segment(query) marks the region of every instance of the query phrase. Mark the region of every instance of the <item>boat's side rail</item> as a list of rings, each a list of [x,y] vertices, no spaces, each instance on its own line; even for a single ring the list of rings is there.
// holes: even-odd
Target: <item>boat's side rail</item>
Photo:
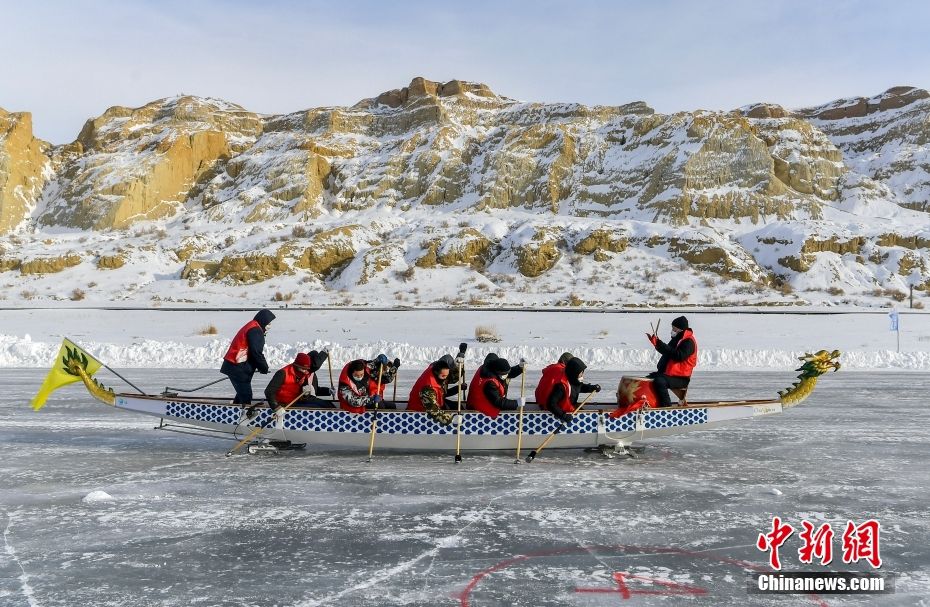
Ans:
[[[144,395],[128,393],[120,393],[115,396],[141,400],[160,401],[178,401],[207,404],[213,406],[231,407],[241,411],[244,405],[232,403],[229,398],[211,397],[190,397],[186,396]],[[687,409],[739,405],[772,404],[781,402],[776,399],[747,399],[745,400],[710,401],[690,401],[684,406],[675,405],[663,410]],[[617,407],[617,403],[605,402],[592,402],[585,405],[585,409],[578,413],[604,410],[611,410]],[[295,404],[289,408],[293,410],[310,410],[331,411],[339,406],[335,400],[331,406],[319,406]],[[549,413],[538,406],[535,401],[527,401],[525,413]],[[392,409],[381,409],[380,413],[395,413],[404,411],[408,401],[398,399],[395,404],[404,408]],[[252,404],[258,408],[268,408],[267,401],[257,400]],[[475,410],[466,410],[465,412],[473,413]]]
[[[699,426],[715,421],[724,421],[781,412],[781,405],[772,401],[757,401],[707,406],[694,406],[644,410],[627,414],[617,418],[611,417],[608,410],[581,411],[575,415],[575,420],[560,432],[567,434],[591,434],[618,433]],[[242,406],[202,402],[198,399],[155,399],[132,395],[119,395],[116,400],[116,407],[165,418],[220,427],[273,426],[271,411],[267,408],[258,409],[255,418],[246,421]],[[493,418],[476,411],[462,411],[462,433],[466,435],[512,435],[520,431],[529,435],[552,433],[562,423],[548,412],[535,410],[526,412],[506,411]],[[301,408],[288,410],[283,421],[286,430],[309,432],[370,433],[374,411],[357,414],[333,408]],[[402,410],[384,410],[378,412],[377,433],[382,434],[430,435],[455,434],[456,424],[445,425],[438,423],[425,413]]]

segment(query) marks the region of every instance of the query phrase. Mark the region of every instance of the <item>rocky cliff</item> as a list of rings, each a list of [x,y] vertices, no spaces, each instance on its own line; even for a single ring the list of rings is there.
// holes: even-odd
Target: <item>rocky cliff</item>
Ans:
[[[37,199],[46,183],[50,163],[48,155],[50,146],[33,136],[31,114],[27,113],[9,113],[0,108],[0,234],[12,232],[28,221]]]
[[[186,97],[159,100],[138,108],[115,107],[86,123],[74,143],[53,147],[32,137],[29,115],[0,112],[0,233],[0,270],[10,299],[75,298],[123,299],[135,302],[243,300],[312,303],[619,305],[664,305],[841,303],[883,305],[911,287],[930,292],[930,146],[930,94],[919,89],[898,86],[876,97],[844,100],[793,112],[766,102],[727,112],[694,111],[662,116],[641,102],[609,107],[519,102],[496,94],[483,84],[415,79],[408,85],[346,107],[321,108],[266,117],[221,100]]]

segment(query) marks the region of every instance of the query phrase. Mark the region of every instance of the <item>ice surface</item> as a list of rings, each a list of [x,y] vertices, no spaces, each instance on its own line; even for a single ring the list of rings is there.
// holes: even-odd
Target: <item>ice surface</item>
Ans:
[[[0,603],[3,607],[146,606],[533,606],[606,607],[612,605],[922,605],[930,594],[930,515],[928,511],[930,412],[925,403],[930,381],[928,373],[841,373],[825,376],[810,400],[782,415],[650,442],[641,458],[611,460],[577,451],[543,451],[533,464],[513,465],[514,453],[465,454],[462,464],[453,464],[454,443],[447,454],[378,454],[370,465],[364,453],[313,448],[280,456],[223,457],[229,442],[153,431],[156,420],[95,404],[79,386],[63,388],[36,414],[27,405],[45,370],[0,369],[0,521],[5,549],[0,552]],[[747,567],[764,567],[768,556],[754,547],[758,533],[769,531],[774,514],[799,528],[801,520],[831,523],[838,535],[848,519],[858,523],[873,517],[881,522],[882,571],[898,574],[896,594],[879,597],[792,596],[764,597],[746,594]],[[786,385],[787,373],[731,373],[706,371],[694,380],[703,397],[767,396]],[[608,590],[615,571],[703,588],[705,596],[635,594],[628,602],[615,592],[578,592],[583,588]],[[149,392],[171,385],[199,385],[217,377],[211,370],[131,370],[130,378]],[[780,551],[786,570],[868,570],[869,565],[843,566],[837,536],[830,568],[798,564],[796,533]],[[618,373],[590,370],[588,379],[610,386]],[[92,491],[106,491],[115,500],[90,504],[81,500]],[[631,589],[664,591],[666,587],[633,578]],[[414,379],[402,372],[402,391]]]
[[[96,490],[98,491],[93,491],[87,494],[82,500],[85,503],[95,503],[113,501],[113,497],[109,494],[104,491]]]

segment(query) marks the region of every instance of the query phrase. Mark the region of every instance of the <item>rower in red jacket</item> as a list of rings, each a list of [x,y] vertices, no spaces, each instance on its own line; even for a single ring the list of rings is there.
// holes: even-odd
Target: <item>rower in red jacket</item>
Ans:
[[[283,406],[290,402],[301,392],[301,397],[297,402],[303,405],[310,405],[316,407],[333,407],[332,401],[318,398],[322,396],[331,396],[330,388],[319,386],[316,372],[328,358],[328,352],[311,351],[309,354],[303,353],[298,354],[293,363],[277,371],[272,378],[265,390],[265,396],[271,409],[276,409],[279,405]]]
[[[543,375],[536,389],[535,393],[537,404],[543,409],[549,410],[554,416],[563,421],[570,422],[572,414],[577,406],[580,393],[600,392],[600,385],[584,383],[583,379],[586,366],[580,359],[573,357],[563,364],[557,363],[547,366],[543,371]]]
[[[499,358],[496,354],[490,353],[485,359],[485,363],[476,372],[470,386],[467,401],[468,407],[479,411],[491,417],[496,417],[501,410],[517,410],[520,405],[518,400],[506,398],[509,379],[519,376],[523,371],[523,367],[519,365],[512,367],[506,359]]]
[[[389,362],[387,356],[382,353],[374,359],[370,361],[366,361],[366,367],[369,380],[369,388],[368,393],[372,395],[377,394],[383,398],[385,393],[386,385],[394,382],[400,365],[399,357],[394,359],[393,363]],[[378,407],[382,409],[396,409],[396,403],[383,400]],[[380,372],[380,387],[378,382]]]
[[[410,393],[407,411],[425,411],[435,421],[444,425],[450,424],[454,417],[451,411],[443,410],[444,398],[458,394],[459,385],[448,387],[452,363],[451,356],[446,355],[428,366],[417,380]],[[468,384],[463,383],[463,387]]]
[[[340,407],[344,410],[354,413],[364,413],[367,407],[373,407],[381,403],[382,397],[375,393],[376,385],[371,379],[366,360],[359,359],[347,363],[340,374],[338,392]]]

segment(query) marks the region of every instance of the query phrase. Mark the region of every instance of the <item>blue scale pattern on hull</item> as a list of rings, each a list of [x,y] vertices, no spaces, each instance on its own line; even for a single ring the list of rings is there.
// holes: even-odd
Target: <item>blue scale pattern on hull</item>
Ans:
[[[288,410],[285,419],[285,429],[313,432],[337,432],[368,433],[371,428],[371,413],[355,414],[339,410],[299,410]],[[378,434],[455,434],[456,425],[442,426],[423,413],[417,412],[392,412],[379,415]],[[235,425],[239,423],[242,409],[237,407],[170,401],[166,405],[165,416],[219,424]],[[466,435],[512,435],[517,433],[518,415],[501,415],[495,418],[474,414],[466,414],[463,419],[462,433]],[[657,429],[702,424],[708,421],[708,409],[651,410],[645,414],[645,429]],[[531,414],[523,416],[523,433],[530,435],[550,434],[561,423],[550,415]],[[598,415],[584,414],[576,416],[574,421],[561,432],[567,434],[597,433]],[[617,419],[601,414],[607,432],[629,432],[635,430],[637,414],[631,413]],[[269,426],[272,418],[268,409],[260,409],[259,414],[249,425]]]
[[[637,413],[630,413],[618,418],[612,418],[608,416],[605,416],[605,429],[607,433],[626,432],[631,432],[635,430]]]
[[[696,409],[653,410],[646,414],[645,419],[645,429],[659,429],[701,424],[706,423],[708,419],[708,411],[706,408]]]

